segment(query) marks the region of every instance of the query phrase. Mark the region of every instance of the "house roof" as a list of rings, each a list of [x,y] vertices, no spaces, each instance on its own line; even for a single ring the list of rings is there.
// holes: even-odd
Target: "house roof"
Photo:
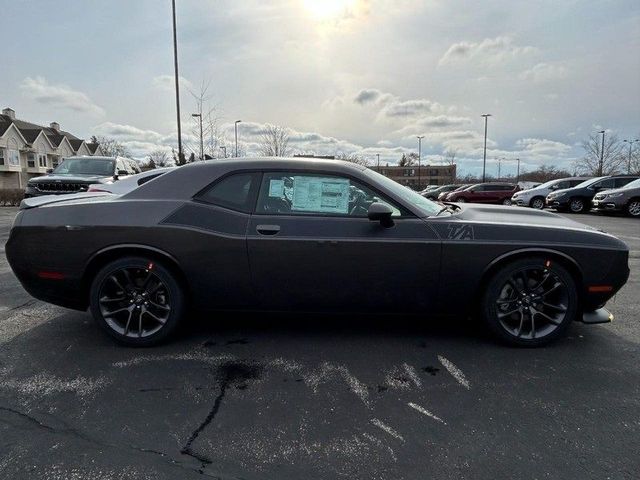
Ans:
[[[69,141],[73,149],[76,153],[81,146],[84,141],[85,140],[79,139],[74,139],[69,139]]]
[[[39,135],[41,131],[41,129],[23,129],[19,128],[19,129],[22,134],[24,138],[29,144],[33,144],[36,139]]]
[[[95,143],[91,142],[93,143],[86,143],[86,145],[91,153],[94,154],[96,153],[98,146],[99,148],[99,143]]]
[[[69,132],[39,125],[19,119],[13,119],[7,115],[0,114],[0,137],[4,134],[12,124],[17,128],[27,142],[32,144],[43,131],[51,143],[54,147],[58,147],[65,137],[69,141],[74,151],[78,150],[82,144],[83,140],[70,133]],[[99,144],[88,144],[89,149],[93,154],[97,149]]]

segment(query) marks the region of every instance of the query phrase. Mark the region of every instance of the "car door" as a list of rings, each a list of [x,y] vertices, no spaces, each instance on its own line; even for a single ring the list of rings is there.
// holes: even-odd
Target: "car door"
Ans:
[[[440,242],[432,228],[426,223],[364,183],[349,177],[325,172],[264,172],[256,207],[248,226],[247,239],[253,289],[259,304],[265,308],[283,310],[299,309],[317,311],[423,311],[433,305],[440,266]],[[387,228],[367,218],[368,206],[375,201],[387,203],[394,211],[394,226]]]
[[[482,203],[496,203],[501,192],[498,190],[500,186],[489,184],[485,185],[483,190],[477,201],[477,202]]]

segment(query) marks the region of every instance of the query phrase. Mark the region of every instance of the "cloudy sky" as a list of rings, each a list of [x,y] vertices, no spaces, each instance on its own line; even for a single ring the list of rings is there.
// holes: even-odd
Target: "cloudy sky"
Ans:
[[[482,163],[483,113],[490,113],[488,143],[489,169],[496,169],[495,157],[521,158],[527,170],[542,164],[570,166],[572,159],[581,155],[580,140],[602,128],[626,138],[640,136],[640,3],[635,0],[580,1],[576,0],[515,2],[507,0],[464,1],[416,0],[177,0],[184,129],[190,132],[194,103],[187,90],[208,81],[222,131],[228,133],[227,145],[233,145],[233,120],[242,119],[240,134],[249,154],[254,152],[256,137],[265,122],[289,127],[293,151],[323,154],[356,152],[374,160],[378,152],[383,162],[396,163],[403,152],[417,151],[416,135],[423,135],[423,158],[436,163],[445,149],[455,150],[463,173],[478,173]],[[0,1],[3,23],[2,74],[0,78],[0,102],[15,109],[19,118],[47,124],[54,120],[78,136],[105,135],[125,141],[136,157],[176,144],[170,1],[147,0],[123,1]],[[515,170],[515,162],[504,162],[503,170]]]

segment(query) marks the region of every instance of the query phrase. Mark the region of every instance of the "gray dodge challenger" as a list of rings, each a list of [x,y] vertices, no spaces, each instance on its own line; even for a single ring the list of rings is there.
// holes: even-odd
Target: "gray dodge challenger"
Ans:
[[[435,203],[368,168],[344,162],[297,159],[245,158],[197,162],[163,175],[124,195],[88,195],[24,199],[10,233],[5,252],[14,272],[27,291],[36,298],[65,307],[91,311],[99,326],[120,343],[148,347],[166,338],[177,328],[188,307],[201,310],[348,312],[415,315],[418,322],[440,317],[469,315],[484,322],[498,338],[512,345],[539,346],[563,336],[572,321],[603,324],[613,317],[603,306],[629,279],[628,249],[622,240],[549,212],[500,206]]]

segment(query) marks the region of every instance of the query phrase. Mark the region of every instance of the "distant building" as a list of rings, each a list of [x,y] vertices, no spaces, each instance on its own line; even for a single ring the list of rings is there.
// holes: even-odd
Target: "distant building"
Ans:
[[[0,189],[23,188],[30,177],[45,174],[48,168],[54,168],[61,162],[63,158],[78,155],[103,155],[99,143],[90,143],[80,139],[68,132],[61,130],[59,123],[53,122],[47,127],[42,126],[15,118],[15,111],[10,108],[4,108],[0,117]]]
[[[420,190],[429,185],[446,185],[454,182],[456,177],[456,164],[451,165],[424,165],[420,168],[417,166],[390,166],[370,167],[374,170],[403,185],[409,186],[415,190]]]

